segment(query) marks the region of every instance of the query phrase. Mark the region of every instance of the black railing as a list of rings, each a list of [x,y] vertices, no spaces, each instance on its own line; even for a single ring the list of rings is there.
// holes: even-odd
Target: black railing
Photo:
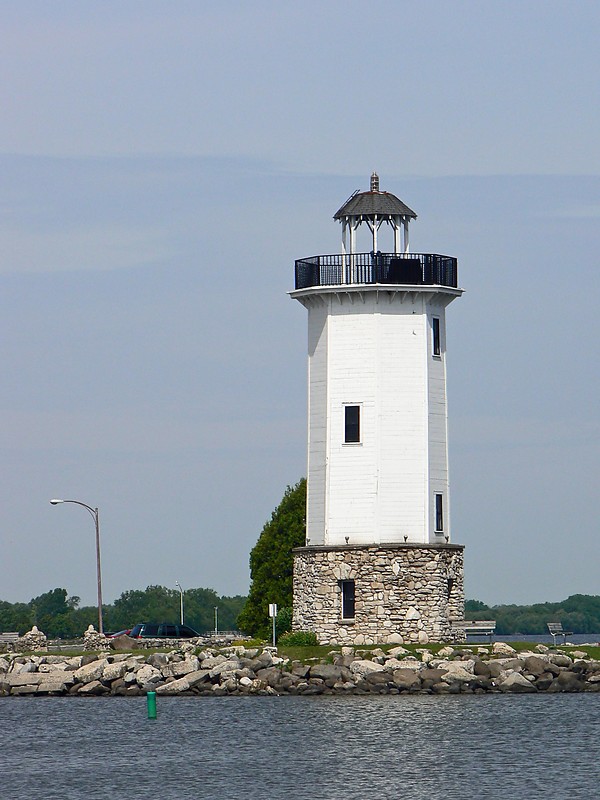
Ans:
[[[295,261],[295,288],[302,289],[317,286],[328,286],[362,284],[424,285],[438,285],[458,288],[457,258],[435,254],[395,254],[379,253],[368,253],[321,255]]]

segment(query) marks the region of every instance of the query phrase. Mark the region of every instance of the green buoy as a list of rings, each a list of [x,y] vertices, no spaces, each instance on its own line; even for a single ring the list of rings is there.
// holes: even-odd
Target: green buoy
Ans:
[[[156,692],[152,691],[147,691],[147,707],[148,719],[157,719]]]

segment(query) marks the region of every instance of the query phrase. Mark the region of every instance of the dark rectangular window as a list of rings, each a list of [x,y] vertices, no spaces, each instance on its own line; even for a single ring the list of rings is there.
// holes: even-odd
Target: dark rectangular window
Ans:
[[[345,434],[344,443],[360,443],[360,406],[356,405],[345,405]]]
[[[437,356],[441,355],[440,323],[440,318],[434,317],[432,319],[432,351],[433,355]]]
[[[355,615],[355,582],[352,580],[345,580],[340,582],[342,605],[342,619],[354,619]]]
[[[435,494],[435,529],[436,533],[440,533],[444,531],[443,501],[443,494]]]

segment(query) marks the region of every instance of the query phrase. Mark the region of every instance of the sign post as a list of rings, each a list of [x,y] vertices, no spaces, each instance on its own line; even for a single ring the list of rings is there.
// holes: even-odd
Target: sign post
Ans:
[[[272,627],[273,647],[277,646],[276,645],[276,624],[277,608],[277,604],[271,603],[273,604],[269,604],[269,615],[272,619]]]

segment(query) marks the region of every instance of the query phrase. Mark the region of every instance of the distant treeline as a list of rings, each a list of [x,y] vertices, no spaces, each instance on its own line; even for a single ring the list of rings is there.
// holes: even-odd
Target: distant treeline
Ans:
[[[470,620],[495,619],[497,634],[547,634],[546,622],[561,621],[565,629],[578,633],[600,633],[600,596],[573,595],[563,601],[556,603],[541,603],[527,606],[511,605],[488,606],[479,600],[468,600],[465,604],[465,617]],[[35,624],[50,638],[79,638],[91,623],[97,628],[98,615],[96,606],[80,607],[80,599],[76,596],[69,597],[65,588],[55,588],[26,603],[11,603],[0,600],[0,631],[18,631],[23,634]],[[180,621],[180,591],[160,586],[149,586],[144,590],[127,590],[112,604],[103,605],[104,628],[107,633],[129,628],[139,622],[150,621]],[[220,630],[234,630],[238,628],[237,620],[247,600],[244,596],[220,596],[212,589],[197,588],[184,591],[185,622],[201,634],[214,629],[215,607],[218,607],[218,626]]]
[[[95,606],[80,607],[80,597],[70,596],[64,588],[57,588],[43,594],[27,603],[11,603],[0,600],[0,631],[18,631],[22,634],[35,625],[50,638],[80,638],[91,623],[98,628],[98,612]],[[132,627],[139,622],[178,622],[180,618],[180,593],[178,589],[171,589],[161,586],[149,586],[144,590],[127,590],[112,604],[103,605],[103,623],[105,632],[114,632]],[[219,596],[211,589],[197,588],[184,591],[184,611],[185,623],[201,633],[214,629],[215,607],[218,607],[218,626],[220,630],[236,630],[238,616],[246,601],[246,597],[240,596],[231,597]]]
[[[496,629],[497,634],[547,634],[547,622],[560,621],[564,628],[577,633],[600,633],[600,596],[575,594],[560,603],[540,603],[528,606],[508,605],[488,606],[477,600],[468,600],[465,604],[465,617],[470,620],[478,620],[495,619],[497,624]]]

